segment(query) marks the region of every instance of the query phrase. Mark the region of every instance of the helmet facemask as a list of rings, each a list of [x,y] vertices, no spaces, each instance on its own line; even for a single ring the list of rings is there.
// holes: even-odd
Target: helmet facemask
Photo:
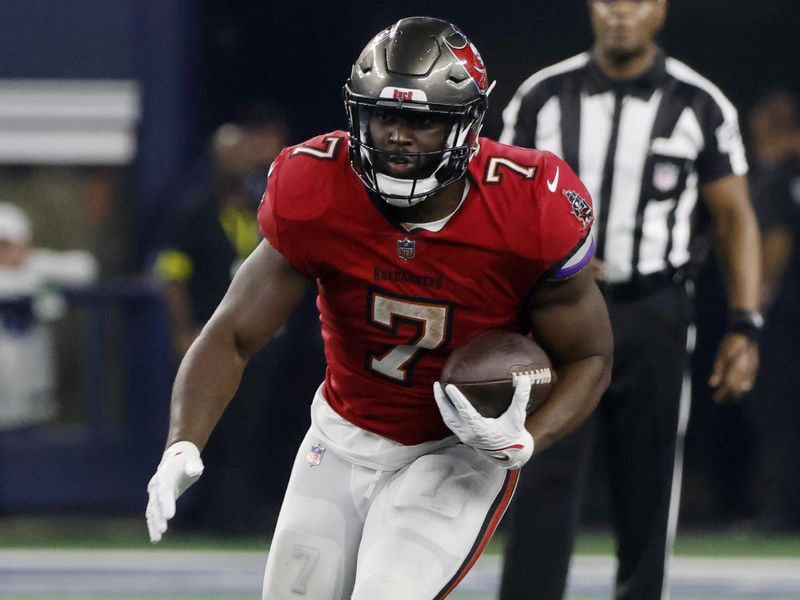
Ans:
[[[393,206],[410,207],[464,176],[469,161],[478,149],[478,137],[485,112],[485,104],[480,98],[467,106],[451,106],[375,100],[355,96],[345,86],[345,99],[349,120],[351,140],[350,146],[351,160],[355,170],[367,188]],[[401,118],[424,112],[449,120],[442,147],[437,150],[426,152],[405,152],[401,149],[379,149],[370,135],[369,120],[376,110],[394,110],[399,112]],[[397,177],[385,172],[382,168],[389,158],[400,156],[416,164],[409,177]]]

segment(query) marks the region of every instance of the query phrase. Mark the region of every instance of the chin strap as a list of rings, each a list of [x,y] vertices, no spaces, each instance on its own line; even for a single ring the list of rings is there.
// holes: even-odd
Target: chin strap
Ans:
[[[375,176],[378,192],[385,201],[392,206],[403,208],[413,206],[424,200],[440,186],[439,182],[435,175],[422,179],[408,180],[393,177],[380,173],[375,172]],[[411,198],[412,190],[414,194],[423,194]]]

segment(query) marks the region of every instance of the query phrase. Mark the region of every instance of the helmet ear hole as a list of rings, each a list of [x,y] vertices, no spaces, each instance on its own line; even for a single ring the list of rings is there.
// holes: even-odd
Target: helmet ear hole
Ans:
[[[374,62],[373,55],[370,53],[366,53],[361,61],[357,65],[363,74],[367,74],[372,71]]]
[[[464,82],[464,81],[468,79],[468,76],[463,74],[450,74],[448,77],[448,81],[449,81],[457,85],[458,85]]]

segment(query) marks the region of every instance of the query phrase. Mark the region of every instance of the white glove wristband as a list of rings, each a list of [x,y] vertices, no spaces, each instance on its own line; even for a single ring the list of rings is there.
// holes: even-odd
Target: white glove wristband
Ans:
[[[168,460],[173,457],[185,454],[188,459],[200,460],[200,452],[196,445],[189,441],[181,441],[171,444],[163,453],[159,466],[160,467]]]

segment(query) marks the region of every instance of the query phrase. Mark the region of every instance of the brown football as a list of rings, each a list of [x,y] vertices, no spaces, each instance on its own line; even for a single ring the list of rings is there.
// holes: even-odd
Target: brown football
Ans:
[[[529,375],[533,382],[530,400],[527,409],[528,414],[535,412],[547,398],[556,377],[550,359],[542,348],[530,338],[514,332],[495,330],[481,334],[454,350],[447,360],[440,377],[441,386],[451,383],[455,384],[482,416],[496,418],[503,414],[510,404],[513,394],[515,376]]]

